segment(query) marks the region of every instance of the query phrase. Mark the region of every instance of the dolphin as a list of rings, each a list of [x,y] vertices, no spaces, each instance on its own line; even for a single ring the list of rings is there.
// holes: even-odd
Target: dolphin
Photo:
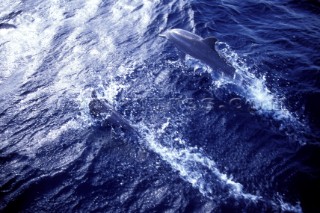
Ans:
[[[162,37],[164,37],[173,42],[176,47],[183,52],[197,59],[210,66],[214,71],[218,71],[226,74],[227,76],[231,77],[235,74],[235,69],[223,58],[219,55],[215,48],[215,44],[217,41],[217,39],[213,37],[203,38],[195,34],[185,30],[181,29],[171,29],[160,35]]]
[[[111,105],[105,100],[103,99],[99,99],[97,96],[96,91],[93,91],[91,95],[92,99],[89,104],[89,107],[90,115],[102,125],[100,126],[106,127],[119,128],[125,131],[135,130],[134,129],[130,124],[129,121],[125,119],[122,115],[115,111]]]

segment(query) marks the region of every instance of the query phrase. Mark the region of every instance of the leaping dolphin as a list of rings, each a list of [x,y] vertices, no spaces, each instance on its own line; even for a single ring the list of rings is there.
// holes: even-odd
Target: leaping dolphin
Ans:
[[[217,41],[217,39],[213,37],[203,38],[197,35],[185,30],[181,29],[171,29],[162,34],[159,35],[166,38],[174,43],[176,47],[185,53],[199,60],[208,65],[215,71],[217,70],[226,74],[231,77],[235,74],[235,69],[229,64],[228,64],[226,60],[219,55],[215,48],[215,44]]]

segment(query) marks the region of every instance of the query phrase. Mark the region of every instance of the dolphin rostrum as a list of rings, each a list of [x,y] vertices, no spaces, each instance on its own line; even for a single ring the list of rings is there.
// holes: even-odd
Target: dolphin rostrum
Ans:
[[[199,60],[208,65],[215,71],[217,70],[224,73],[230,77],[234,75],[235,69],[231,65],[226,62],[226,59],[222,58],[218,53],[215,48],[215,44],[217,41],[217,39],[213,37],[203,38],[197,35],[185,30],[181,29],[171,29],[160,35],[161,37],[165,37],[174,43],[176,47],[185,53]]]

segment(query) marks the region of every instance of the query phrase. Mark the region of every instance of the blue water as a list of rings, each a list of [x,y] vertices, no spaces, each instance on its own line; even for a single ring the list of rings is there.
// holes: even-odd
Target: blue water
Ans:
[[[320,182],[320,18],[320,1],[220,0],[215,1],[201,0],[188,1],[146,0],[93,1],[76,0],[72,1],[2,0],[0,4],[0,22],[14,27],[0,27],[0,212],[7,212],[320,212],[319,198]],[[219,42],[215,45],[219,52],[236,70],[238,78],[231,79],[217,74],[213,69],[189,56],[184,61],[175,46],[158,35],[172,28],[182,28],[204,37],[215,36]],[[99,100],[107,101],[130,129],[111,127],[91,116],[89,106],[92,99],[92,91],[96,91]]]

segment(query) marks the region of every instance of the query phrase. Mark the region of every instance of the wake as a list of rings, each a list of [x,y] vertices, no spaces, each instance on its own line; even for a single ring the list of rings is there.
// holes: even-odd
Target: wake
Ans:
[[[276,89],[274,94],[267,86],[266,76],[256,77],[252,72],[252,68],[249,67],[244,59],[239,56],[228,44],[221,42],[217,42],[218,53],[230,63],[236,69],[234,76],[231,78],[227,76],[221,75],[213,70],[208,66],[200,62],[200,61],[189,56],[186,61],[186,65],[192,68],[196,72],[209,72],[212,77],[213,90],[217,90],[220,88],[226,88],[231,92],[235,93],[238,96],[225,101],[233,102],[239,100],[237,107],[236,105],[237,110],[245,111],[249,113],[254,113],[260,116],[266,117],[280,124],[278,128],[293,140],[298,142],[301,145],[305,145],[306,141],[304,138],[304,132],[310,131],[303,121],[300,121],[299,116],[295,113],[290,112],[284,103],[286,99],[284,96],[281,96],[281,91]]]

